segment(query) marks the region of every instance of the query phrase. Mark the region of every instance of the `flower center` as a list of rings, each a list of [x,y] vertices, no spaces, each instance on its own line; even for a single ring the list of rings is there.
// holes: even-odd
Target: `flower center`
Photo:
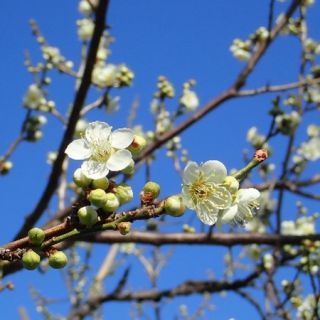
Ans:
[[[108,160],[112,153],[112,148],[109,142],[110,141],[95,141],[90,143],[90,148],[92,152],[92,159],[99,162],[105,162]]]
[[[214,187],[210,184],[208,184],[201,180],[197,180],[199,181],[196,181],[192,184],[189,187],[190,192],[192,200],[195,202],[201,201],[199,202],[201,202],[205,200],[211,195],[214,193]]]

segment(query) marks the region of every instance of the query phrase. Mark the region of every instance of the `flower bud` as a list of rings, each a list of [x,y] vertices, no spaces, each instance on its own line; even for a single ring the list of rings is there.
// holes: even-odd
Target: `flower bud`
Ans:
[[[125,235],[127,235],[131,230],[131,223],[129,222],[122,222],[118,224],[117,227],[120,233],[120,234]]]
[[[185,210],[186,209],[181,196],[179,195],[174,195],[169,197],[165,200],[164,207],[166,212],[170,215],[176,217],[182,216],[184,214]]]
[[[239,183],[237,179],[232,176],[227,176],[224,180],[223,184],[227,189],[230,193],[235,193],[239,188]]]
[[[143,136],[137,135],[135,135],[134,138],[133,142],[131,144],[128,148],[129,151],[134,155],[138,155],[143,149],[146,145],[146,140]]]
[[[33,270],[37,268],[40,262],[40,256],[34,251],[30,249],[31,250],[29,250],[23,254],[22,258],[22,262],[25,269],[29,270]]]
[[[108,178],[104,177],[102,178],[93,180],[92,183],[92,187],[95,189],[101,189],[106,190],[109,186],[109,182]]]
[[[53,268],[58,269],[62,268],[67,264],[68,260],[68,259],[64,252],[60,251],[55,251],[54,253],[50,254],[49,259],[49,265]]]
[[[35,245],[41,245],[45,238],[45,233],[42,229],[38,228],[33,228],[29,230],[28,235],[30,243],[34,244]]]
[[[12,169],[13,165],[11,161],[7,161],[1,162],[1,159],[0,162],[0,175],[3,175],[8,174],[11,169]]]
[[[122,171],[124,174],[129,175],[133,175],[135,171],[135,164],[133,160],[131,160],[130,164],[124,169]]]
[[[154,182],[150,181],[146,183],[143,189],[143,192],[152,194],[152,195],[154,199],[158,197],[160,193],[160,185]]]
[[[93,225],[98,222],[98,216],[97,212],[93,207],[89,206],[87,206],[80,208],[77,213],[80,223],[88,227],[90,227]]]
[[[89,186],[92,180],[84,175],[81,169],[82,168],[77,168],[79,169],[76,169],[73,175],[73,180],[75,184],[79,187],[85,187]]]
[[[114,188],[114,192],[120,203],[120,205],[130,202],[133,198],[133,193],[132,189],[129,185],[125,184],[119,184],[118,186]]]
[[[94,205],[100,208],[104,205],[107,200],[106,193],[103,189],[94,189],[96,190],[91,190],[91,191],[88,196],[87,199],[90,201],[91,205]]]
[[[107,212],[112,212],[116,210],[120,205],[120,203],[118,199],[115,194],[111,193],[106,193],[106,201],[102,207],[103,210]]]

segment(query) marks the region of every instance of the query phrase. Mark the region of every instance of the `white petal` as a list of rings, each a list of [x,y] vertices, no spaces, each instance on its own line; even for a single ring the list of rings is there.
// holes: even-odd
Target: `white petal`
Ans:
[[[199,219],[205,224],[209,225],[213,225],[217,222],[218,216],[218,209],[210,208],[209,210],[208,207],[204,204],[202,204],[197,207],[196,212]]]
[[[249,189],[242,189],[238,190],[237,195],[238,201],[242,203],[249,203],[256,200],[260,197],[260,193],[257,189],[251,188],[247,188]]]
[[[89,158],[91,155],[91,151],[86,142],[84,139],[76,139],[69,144],[66,149],[65,152],[71,159],[78,160],[83,160]]]
[[[230,223],[235,217],[238,213],[238,206],[236,205],[234,205],[229,208],[223,211],[221,218],[220,217],[219,221],[224,224],[226,223]]]
[[[188,184],[189,184],[198,179],[199,175],[199,167],[197,163],[192,161],[188,162],[184,170],[183,177],[183,183]]]
[[[109,170],[106,164],[106,162],[100,162],[93,160],[87,160],[89,161],[84,161],[81,167],[82,173],[87,177],[91,179],[99,179],[105,177],[109,172]]]
[[[106,123],[97,121],[95,122],[89,123],[87,129],[86,127],[85,136],[86,140],[90,143],[94,142],[95,143],[98,141],[108,141],[112,129],[113,128]]]
[[[194,203],[191,198],[189,191],[189,188],[187,186],[183,186],[182,191],[182,198],[185,205],[187,207],[190,209],[194,209],[195,207]]]
[[[225,178],[227,175],[227,170],[223,163],[219,161],[215,160],[209,160],[201,165],[200,169],[206,179],[206,181],[208,181],[216,183],[222,183]]]
[[[232,197],[229,191],[224,187],[222,187],[214,185],[214,192],[208,199],[209,202],[212,203],[212,206],[219,209],[226,209],[231,206],[232,201]]]
[[[108,160],[107,162],[107,166],[109,169],[110,170],[114,171],[118,171],[122,170],[127,167],[130,163],[132,159],[132,157],[131,153],[127,150],[119,150],[112,154],[111,156]]]
[[[134,138],[134,135],[132,130],[127,128],[120,128],[111,133],[110,139],[112,147],[118,149],[123,149],[129,146],[132,142]]]

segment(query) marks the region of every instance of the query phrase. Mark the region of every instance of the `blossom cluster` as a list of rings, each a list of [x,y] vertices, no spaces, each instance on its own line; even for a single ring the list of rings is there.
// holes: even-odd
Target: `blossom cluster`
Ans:
[[[191,209],[196,211],[198,218],[204,223],[208,225],[230,223],[238,225],[243,225],[253,219],[254,215],[254,210],[259,208],[259,202],[260,192],[253,188],[243,189],[239,189],[239,181],[232,176],[227,176],[227,170],[221,162],[214,160],[210,160],[200,165],[195,162],[190,161],[185,168],[183,175],[182,197],[186,206]]]

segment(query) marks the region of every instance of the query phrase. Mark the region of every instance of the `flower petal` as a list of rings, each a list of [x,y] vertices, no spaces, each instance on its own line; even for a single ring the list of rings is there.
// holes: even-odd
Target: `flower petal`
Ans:
[[[234,205],[227,209],[222,212],[222,216],[219,218],[219,222],[221,222],[223,224],[232,222],[235,217],[238,213],[238,206],[236,205]]]
[[[216,183],[222,183],[225,178],[227,175],[227,170],[223,163],[219,161],[215,160],[209,160],[201,165],[200,169],[203,174],[204,178],[208,181]]]
[[[93,160],[86,160],[88,161],[84,161],[81,167],[82,173],[87,177],[91,179],[99,179],[105,177],[109,172],[109,170],[106,164],[106,162],[100,162]]]
[[[78,160],[83,160],[89,158],[91,155],[91,151],[86,142],[84,139],[76,139],[69,144],[66,149],[65,152],[71,159]]]
[[[218,216],[218,209],[212,208],[208,208],[207,204],[205,203],[201,203],[203,204],[198,205],[196,209],[196,212],[199,219],[205,224],[209,225],[213,225],[217,222]]]
[[[251,188],[247,188],[249,189],[242,189],[238,190],[237,195],[238,201],[241,203],[248,203],[252,202],[256,200],[260,197],[260,193],[257,189]]]
[[[214,190],[212,194],[208,199],[209,202],[212,203],[212,206],[218,209],[226,209],[230,207],[232,202],[232,197],[229,191],[224,187],[213,185]]]
[[[188,184],[192,183],[193,182],[199,178],[199,167],[197,163],[192,161],[189,161],[186,166],[183,173],[183,183]]]
[[[188,186],[183,186],[182,189],[182,198],[185,205],[187,207],[192,210],[195,209],[195,205],[191,198],[191,197]]]
[[[134,135],[132,130],[128,128],[120,128],[111,133],[110,139],[112,147],[118,149],[123,149],[129,146],[132,142],[134,138]]]
[[[104,122],[94,121],[96,122],[89,123],[87,129],[86,127],[85,135],[85,139],[90,143],[95,143],[98,141],[108,141],[112,128],[111,126]]]
[[[109,170],[116,171],[120,171],[127,167],[130,163],[132,159],[132,157],[131,153],[127,150],[119,150],[112,154],[111,156],[108,160],[107,162],[107,166]]]

